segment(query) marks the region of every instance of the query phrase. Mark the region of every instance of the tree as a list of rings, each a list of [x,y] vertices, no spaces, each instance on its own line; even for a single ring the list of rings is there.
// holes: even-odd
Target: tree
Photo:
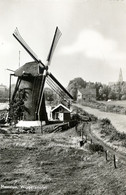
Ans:
[[[23,115],[24,111],[28,112],[29,114],[29,109],[24,105],[26,104],[24,104],[28,97],[28,92],[24,89],[19,89],[18,93],[17,93],[15,98],[13,98],[15,99],[11,101],[10,104],[9,117],[8,115],[9,121],[10,123],[14,122],[15,125],[18,121],[19,120],[23,118]]]
[[[100,100],[101,96],[100,98],[99,90],[102,86],[102,84],[101,83],[97,83],[96,81],[95,85],[96,91],[96,100]]]
[[[87,84],[86,81],[85,82],[82,78],[78,77],[80,78],[76,78],[70,81],[67,88],[71,95],[73,96],[74,100],[78,99],[77,98],[77,93],[78,89],[85,88]]]
[[[106,85],[104,84],[105,85],[101,85],[99,89],[99,100],[103,100],[107,101],[108,99],[109,94],[111,89]]]
[[[116,100],[116,94],[112,89],[109,93],[108,98],[109,99]]]

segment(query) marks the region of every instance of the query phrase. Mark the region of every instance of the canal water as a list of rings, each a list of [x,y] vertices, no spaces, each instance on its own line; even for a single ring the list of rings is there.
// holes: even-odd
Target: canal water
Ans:
[[[112,124],[118,131],[126,133],[126,115],[119,114],[107,112],[103,112],[97,109],[92,108],[84,106],[78,104],[77,106],[83,109],[90,114],[93,114],[94,115],[99,119],[107,118],[110,119]]]

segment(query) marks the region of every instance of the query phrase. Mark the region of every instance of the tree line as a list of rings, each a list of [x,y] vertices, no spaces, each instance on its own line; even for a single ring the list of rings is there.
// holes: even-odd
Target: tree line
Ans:
[[[101,84],[103,83],[97,82],[87,82],[81,78],[80,77],[76,78],[75,78],[69,82],[67,89],[73,97],[75,101],[77,99],[77,95],[78,89],[83,89],[83,90],[88,87],[96,90],[96,100],[104,100],[106,101],[110,99],[113,100],[126,100],[126,82],[120,82],[114,83],[111,85]],[[44,92],[46,101],[51,102],[56,104],[59,103],[57,102],[62,103],[64,100],[60,97],[53,91],[49,88],[45,88],[45,90]],[[0,102],[8,100],[9,96],[9,90],[7,87],[4,91],[0,90]],[[12,86],[12,91],[14,90],[14,86]]]
[[[71,80],[68,85],[68,90],[74,98],[75,101],[77,99],[77,95],[78,89],[83,89],[88,88],[95,89],[96,91],[96,100],[104,100],[106,101],[110,99],[113,100],[126,100],[126,82],[120,82],[114,83],[110,85],[103,84],[99,82],[87,82],[85,81],[81,78],[76,78],[72,80]]]

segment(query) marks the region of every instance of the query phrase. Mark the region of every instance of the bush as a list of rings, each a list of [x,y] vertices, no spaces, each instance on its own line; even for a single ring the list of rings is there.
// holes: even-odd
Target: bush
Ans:
[[[102,145],[93,143],[94,144],[90,144],[89,147],[89,149],[93,152],[103,152],[104,150],[103,146]]]
[[[105,118],[101,120],[102,124],[110,125],[111,123],[111,121],[107,118]]]
[[[118,140],[122,141],[120,140],[126,140],[126,134],[118,132],[115,130],[111,136],[110,141]]]

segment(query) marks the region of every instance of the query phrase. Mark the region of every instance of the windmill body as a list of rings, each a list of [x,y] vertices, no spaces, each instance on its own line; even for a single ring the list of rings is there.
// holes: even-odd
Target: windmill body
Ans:
[[[31,121],[39,120],[42,121],[48,121],[47,116],[45,103],[44,92],[44,86],[46,81],[49,86],[60,96],[64,97],[65,98],[73,98],[71,95],[52,74],[48,72],[48,70],[54,50],[61,34],[57,26],[54,36],[50,50],[47,59],[47,64],[45,65],[40,61],[36,55],[27,44],[21,36],[17,28],[15,32],[14,31],[14,36],[18,41],[30,55],[34,60],[33,62],[26,63],[26,64],[22,66],[14,72],[14,76],[18,77],[17,78],[17,81],[14,92],[11,99],[10,104],[10,113],[14,110],[13,107],[17,107],[14,105],[18,105],[21,104],[21,105],[18,110],[15,108],[16,112],[23,108],[23,115],[21,115],[22,120]],[[24,94],[27,94],[27,98],[25,98],[25,101],[19,102],[18,99],[24,97]]]
[[[35,62],[29,62],[22,66],[14,72],[14,77],[15,75],[18,79],[16,80],[20,80],[20,84],[18,88],[18,91],[22,89],[26,89],[25,90],[27,94],[27,97],[25,101],[25,107],[28,108],[28,112],[26,111],[24,111],[23,118],[23,120],[31,121],[38,120],[37,109],[39,93],[40,93],[40,88],[43,77],[43,74],[39,75],[38,74],[38,69],[40,64]],[[44,100],[44,96],[43,95],[43,99],[39,115],[41,120],[47,121],[47,117]],[[13,99],[17,96],[15,95],[13,96],[16,96],[11,98]]]

